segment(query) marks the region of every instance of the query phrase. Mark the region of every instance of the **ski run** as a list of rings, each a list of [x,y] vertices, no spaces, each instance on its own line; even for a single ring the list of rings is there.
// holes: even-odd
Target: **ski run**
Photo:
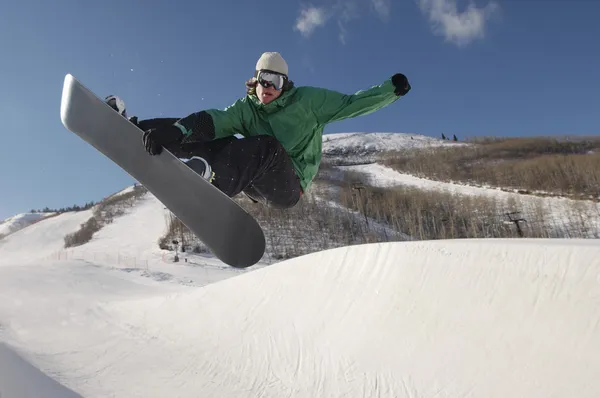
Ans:
[[[91,217],[92,209],[61,214],[20,214],[0,224],[5,235],[0,241],[0,398],[63,397],[421,397],[564,397],[593,398],[600,396],[600,248],[596,239],[476,239],[421,241],[409,240],[342,247],[242,270],[229,268],[207,254],[180,253],[182,261],[172,262],[172,254],[158,248],[157,240],[166,232],[166,209],[148,193],[136,205],[97,232],[90,242],[66,251],[63,238]],[[547,209],[557,218],[569,219],[570,199],[543,197],[427,180],[404,174],[378,164],[339,167],[360,173],[370,183],[382,186],[411,186],[466,195],[482,195],[503,201],[516,200]],[[339,140],[352,138],[352,145],[362,145],[353,134],[330,137],[333,152],[344,153]],[[598,226],[599,204],[589,201],[587,210]],[[369,136],[369,145],[390,145],[383,137]],[[323,199],[322,206],[336,205]]]

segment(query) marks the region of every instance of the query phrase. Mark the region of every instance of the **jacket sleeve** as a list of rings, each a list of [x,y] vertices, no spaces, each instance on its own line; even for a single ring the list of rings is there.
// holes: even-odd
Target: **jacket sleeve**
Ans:
[[[394,92],[395,88],[390,78],[383,83],[365,90],[361,90],[353,94],[344,94],[333,90],[318,88],[313,88],[312,101],[312,108],[319,122],[325,124],[372,113],[394,102],[400,98]]]
[[[178,120],[175,124],[183,133],[187,137],[193,141],[207,141],[234,135],[239,134],[244,135],[245,131],[243,122],[247,108],[246,99],[244,98],[236,101],[236,102],[222,110],[218,109],[209,109],[196,112]]]

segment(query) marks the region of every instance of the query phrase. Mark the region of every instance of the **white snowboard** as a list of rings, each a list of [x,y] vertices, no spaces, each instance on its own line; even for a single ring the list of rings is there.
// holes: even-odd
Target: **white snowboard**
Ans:
[[[61,120],[66,128],[80,137],[110,159],[145,187],[170,210],[222,261],[233,267],[247,267],[255,264],[262,258],[265,248],[265,239],[263,231],[255,219],[234,201],[198,175],[183,162],[171,153],[165,150],[159,155],[152,156],[147,153],[142,143],[143,131],[116,112],[101,99],[75,79],[72,75],[67,74],[64,81],[61,105]]]

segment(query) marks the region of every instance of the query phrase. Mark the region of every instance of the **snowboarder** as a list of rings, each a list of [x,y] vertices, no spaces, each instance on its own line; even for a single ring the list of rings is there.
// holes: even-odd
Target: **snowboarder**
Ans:
[[[379,85],[349,95],[327,89],[307,86],[295,87],[293,81],[289,79],[287,63],[279,52],[266,52],[261,55],[256,64],[254,76],[246,82],[247,95],[223,110],[209,109],[199,111],[182,118],[157,118],[138,121],[135,116],[128,119],[144,131],[143,144],[150,155],[159,155],[164,147],[178,157],[190,159],[187,164],[229,197],[233,197],[242,192],[255,202],[260,202],[279,208],[287,208],[295,206],[311,184],[318,171],[322,155],[322,133],[326,124],[371,113],[392,103],[409,92],[411,87],[405,75],[397,73]],[[117,96],[108,96],[106,102],[127,118],[125,105]]]

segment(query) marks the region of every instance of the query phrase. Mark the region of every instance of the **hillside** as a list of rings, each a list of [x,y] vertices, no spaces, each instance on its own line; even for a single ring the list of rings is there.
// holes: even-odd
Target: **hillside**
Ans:
[[[513,138],[491,137],[472,139],[465,146],[451,145],[423,148],[395,148],[380,154],[378,161],[399,171],[426,178],[441,181],[488,187],[495,187],[510,191],[535,194],[539,196],[553,196],[600,200],[600,138],[571,136],[563,137],[540,137]]]
[[[8,218],[0,222],[0,239],[3,237],[15,232],[39,221],[45,218],[55,215],[57,213],[51,212],[43,212],[37,213],[30,212],[26,213],[22,213]]]
[[[457,145],[462,146],[463,144],[439,139],[418,134],[396,133],[369,133],[355,132],[353,133],[336,133],[323,135],[323,149],[322,147],[324,161],[329,164],[344,165],[360,163],[367,163],[376,161],[381,154],[392,151],[396,151],[413,150],[419,148],[430,148],[451,145]]]
[[[259,264],[243,271],[227,267],[212,256],[154,196],[138,185],[130,186],[80,211],[62,211],[7,234],[0,242],[0,394],[14,398],[37,396],[49,397],[214,396],[246,397],[383,396],[405,397],[472,396],[499,397],[598,396],[600,363],[595,353],[600,345],[598,278],[600,274],[600,207],[596,201],[545,195],[524,194],[499,187],[485,187],[418,176],[399,170],[381,159],[391,153],[380,149],[410,147],[414,151],[458,144],[407,135],[334,135],[326,146],[325,164],[313,188],[296,208],[286,211],[267,209],[241,197],[236,199],[261,221],[268,239],[267,253]],[[347,159],[343,163],[331,158],[330,151]]]
[[[538,238],[600,238],[600,206],[597,201],[529,193],[503,187],[483,186],[462,181],[444,180],[435,175],[428,178],[425,167],[415,175],[400,169],[401,155],[408,159],[425,157],[426,153],[437,154],[441,151],[478,151],[480,146],[490,147],[489,142],[458,143],[419,135],[387,133],[345,133],[325,135],[323,146],[323,166],[311,190],[296,208],[282,211],[255,205],[242,196],[235,199],[260,221],[267,236],[267,251],[261,264],[268,264],[321,250],[363,243],[432,239],[529,237]],[[187,263],[203,263],[210,255],[205,247],[151,195],[147,195],[142,186],[124,189],[99,201],[84,218],[80,227],[68,231],[64,244],[59,239],[52,244],[52,255],[88,256],[115,258],[136,266],[158,258],[162,261],[172,261],[176,254]],[[544,150],[555,152],[565,147],[548,145],[548,140],[541,138],[539,147],[531,145],[531,139],[523,140],[523,146],[531,153],[544,155]],[[504,148],[520,148],[513,140],[509,146],[499,139]],[[11,240],[5,238],[0,247],[11,248]],[[584,140],[577,144],[589,149],[590,144]],[[134,235],[135,230],[144,231],[143,235]],[[124,228],[133,232],[123,234]]]

